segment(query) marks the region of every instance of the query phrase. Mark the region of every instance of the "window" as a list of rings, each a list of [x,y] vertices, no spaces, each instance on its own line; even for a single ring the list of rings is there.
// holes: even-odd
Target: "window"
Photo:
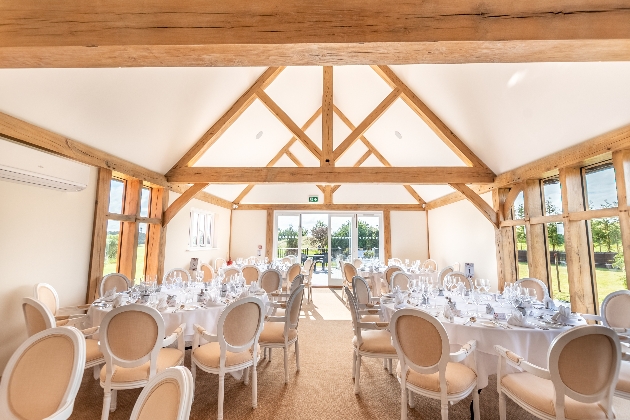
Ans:
[[[192,208],[191,211],[189,235],[189,247],[193,249],[204,248],[212,248],[214,244],[214,213]]]
[[[113,220],[108,220],[107,225],[107,229],[105,251],[105,258],[103,272],[103,276],[111,273],[118,272],[118,264],[120,248],[120,232],[121,222]]]
[[[143,187],[141,191],[140,212],[140,217],[149,217],[149,206],[151,198],[151,191],[149,188]]]
[[[527,234],[525,225],[514,226],[514,232],[515,244],[517,251],[517,278],[525,278],[529,276],[528,260],[527,253]],[[517,195],[512,208],[512,216],[514,220],[521,220],[525,218],[524,201],[524,194],[522,191]]]
[[[110,187],[109,205],[108,210],[111,214],[112,213],[122,214],[123,210],[123,205],[125,189],[125,180],[113,179],[111,180]]]
[[[144,223],[138,223],[138,242],[136,256],[135,269],[136,275],[143,275],[146,270],[147,239],[148,233],[148,224]]]
[[[568,274],[566,264],[566,257],[564,237],[564,224],[560,222],[545,223],[547,238],[547,250],[549,253],[551,294],[554,298],[562,301],[569,302],[570,294],[569,296]],[[562,214],[562,202],[561,185],[558,178],[554,177],[543,181],[543,193],[545,204],[544,209],[546,215],[555,215]]]

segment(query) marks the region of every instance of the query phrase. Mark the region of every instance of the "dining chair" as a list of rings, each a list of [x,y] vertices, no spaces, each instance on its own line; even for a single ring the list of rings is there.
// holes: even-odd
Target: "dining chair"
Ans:
[[[282,275],[278,270],[274,269],[269,269],[260,274],[260,287],[262,288],[269,294],[279,291],[281,287],[282,281]]]
[[[423,270],[432,271],[437,271],[438,267],[438,266],[435,260],[430,259],[426,259],[428,260],[424,261],[421,267]]]
[[[401,420],[407,420],[407,405],[414,407],[414,393],[428,398],[440,400],[442,420],[448,420],[449,405],[460,401],[472,393],[474,418],[480,419],[478,386],[476,364],[476,340],[470,340],[455,353],[451,353],[448,335],[442,323],[432,315],[426,312],[414,309],[403,309],[395,312],[390,322],[392,341],[398,355],[399,363],[397,375],[401,384]],[[460,362],[471,356],[471,367]]]
[[[612,406],[615,387],[619,374],[621,358],[621,348],[619,340],[615,332],[608,327],[593,325],[582,325],[563,332],[553,340],[547,354],[547,369],[529,363],[522,357],[496,344],[495,349],[499,356],[497,388],[499,395],[499,412],[501,420],[506,420],[506,396],[529,413],[541,419],[615,419]],[[507,365],[518,367],[520,373],[507,373]]]
[[[343,261],[342,270],[344,280],[343,285],[353,291],[353,285],[352,280],[357,274],[357,268],[353,265]],[[344,299],[344,295],[342,295],[342,302]]]
[[[356,297],[358,309],[368,311],[368,315],[361,316],[361,322],[381,322],[381,315],[380,298],[376,297],[377,298],[372,297],[370,289],[365,279],[359,275],[352,278],[352,283],[355,299]]]
[[[472,290],[474,289],[473,285],[472,280],[467,277],[466,276],[463,272],[459,272],[455,271],[451,273],[447,275],[447,276],[451,278],[455,284],[459,282],[463,283],[465,286],[467,290]]]
[[[38,332],[30,337],[18,347],[9,360],[4,370],[0,384],[0,412],[3,419],[10,420],[38,419],[57,420],[64,420],[69,418],[73,411],[75,399],[81,383],[85,361],[85,340],[79,331],[73,328],[55,327]]]
[[[195,324],[195,332],[191,356],[191,368],[193,379],[196,380],[196,369],[199,368],[205,372],[219,375],[218,406],[218,419],[223,420],[224,388],[224,382],[225,374],[246,369],[243,373],[246,385],[249,380],[249,370],[252,370],[252,407],[257,408],[257,373],[256,368],[259,358],[259,346],[258,342],[262,327],[265,310],[261,299],[251,297],[238,300],[227,306],[219,317],[216,336],[208,333],[202,326]],[[202,345],[202,340],[208,342]]]
[[[615,391],[615,396],[628,400],[630,400],[630,360],[623,360],[620,364],[620,370],[618,380]]]
[[[387,329],[389,324],[385,322],[363,322],[361,315],[369,315],[364,311],[360,311],[354,293],[346,286],[344,286],[344,291],[347,297],[348,303],[350,310],[354,332],[353,345],[353,367],[352,374],[354,381],[354,391],[357,395],[360,391],[360,370],[362,357],[386,359],[391,373],[391,361],[397,357],[395,348],[392,346],[391,335]]]
[[[289,382],[288,365],[288,353],[290,345],[294,345],[296,360],[296,371],[300,371],[299,360],[299,347],[298,326],[304,291],[304,285],[299,285],[292,293],[286,303],[286,308],[282,316],[275,315],[267,317],[265,320],[264,326],[259,338],[259,345],[264,349],[283,348],[284,356],[285,383]],[[269,355],[272,355],[270,350]]]
[[[271,309],[274,316],[283,316],[286,308],[287,302],[290,297],[298,287],[303,285],[304,276],[300,274],[291,283],[289,291],[282,291],[270,293],[273,300],[270,304]]]
[[[199,267],[199,271],[200,270],[204,273],[203,280],[204,282],[208,282],[214,279],[215,275],[215,271],[213,267],[209,264],[201,263]]]
[[[409,290],[409,286],[411,279],[404,271],[399,271],[392,274],[390,284],[390,290],[394,290],[395,287],[399,287],[400,290],[403,291]]]
[[[449,274],[453,272],[454,272],[454,270],[452,266],[448,266],[444,268],[438,273],[438,278],[437,278],[439,286],[443,288],[444,282],[444,278]]]
[[[290,288],[291,284],[295,278],[301,274],[301,270],[302,270],[300,263],[296,263],[291,265],[287,271],[286,278],[287,283],[283,287],[284,290],[288,290]]]
[[[363,261],[359,258],[355,258],[353,261],[353,265],[357,270],[363,265]]]
[[[310,270],[310,269],[313,264],[313,258],[311,257],[309,257],[304,261],[302,269],[302,274],[307,275]]]
[[[217,271],[225,265],[226,265],[226,261],[224,258],[220,258],[220,257],[215,259],[214,266],[215,271]]]
[[[57,292],[52,285],[45,283],[37,283],[34,287],[34,298],[43,303],[49,310],[55,319],[56,320],[66,320],[73,319],[73,324],[81,320],[85,320],[86,316],[85,312],[92,306],[89,304],[73,306],[73,307],[60,308],[59,299]],[[74,313],[66,315],[61,315],[61,312],[80,312],[82,313]]]
[[[156,309],[143,305],[131,304],[112,309],[102,320],[100,330],[100,348],[105,360],[105,364],[100,373],[100,384],[104,390],[102,420],[107,420],[111,411],[115,411],[116,407],[118,390],[141,388],[145,387],[154,376],[167,368],[182,365],[184,360],[183,342],[184,324],[177,328],[173,334],[164,338],[165,329],[163,317]],[[179,348],[162,347],[174,343],[177,339]]]
[[[391,261],[392,259],[392,264],[395,265],[402,266],[402,260],[398,258],[392,258]]]
[[[402,267],[398,265],[390,265],[392,266],[388,266],[383,275],[383,279],[382,290],[385,294],[391,290],[389,288],[391,283],[392,275],[396,272],[401,271],[405,272],[404,271]]]
[[[241,271],[247,285],[251,284],[254,281],[258,281],[260,276],[260,272],[257,266],[253,265],[246,265],[241,268]]]
[[[302,268],[301,274],[304,276],[304,281],[303,283],[305,287],[307,294],[307,303],[312,303],[312,279],[314,268],[313,260],[310,256],[305,262]]]
[[[523,278],[516,281],[514,285],[519,285],[523,288],[529,288],[534,289],[536,293],[536,297],[538,301],[543,302],[545,298],[549,298],[549,292],[547,287],[541,280],[534,278]]]
[[[155,419],[166,420],[188,420],[194,395],[194,382],[190,371],[185,366],[177,366],[166,369],[155,376],[149,381],[140,394],[135,404],[129,420],[151,420]]]
[[[281,260],[283,264],[288,264],[286,265],[292,264],[292,260],[290,256],[286,256],[281,259],[283,260]]]
[[[585,314],[580,315],[586,319],[600,322],[605,326],[612,328],[616,331],[621,334],[630,332],[630,290],[622,290],[613,292],[606,296],[602,302],[600,309],[599,315]]]
[[[183,282],[188,282],[192,281],[192,279],[188,270],[181,268],[175,268],[170,270],[164,274],[162,282],[163,282],[167,279],[178,276],[179,275],[182,279]]]
[[[117,292],[125,291],[130,289],[132,284],[130,280],[123,274],[119,273],[112,273],[105,276],[101,279],[98,287],[99,297],[105,296],[106,292],[115,288]]]
[[[229,267],[225,269],[223,273],[224,277],[223,282],[225,283],[229,282],[230,278],[233,276],[239,277],[241,275],[241,271],[240,269],[236,267],[232,267],[228,266]]]

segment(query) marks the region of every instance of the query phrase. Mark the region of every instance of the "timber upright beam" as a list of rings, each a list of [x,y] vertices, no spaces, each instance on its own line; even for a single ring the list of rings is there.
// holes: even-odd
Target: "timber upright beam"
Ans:
[[[269,263],[273,261],[273,243],[274,221],[274,211],[270,209],[267,210],[266,227],[266,237],[265,256],[269,259]]]
[[[563,217],[565,236],[565,244],[571,308],[575,312],[595,314],[598,308],[595,301],[596,289],[594,280],[593,253],[589,243],[588,222],[583,220],[573,221],[569,219],[569,212],[586,211],[583,194],[582,170],[578,167],[560,168],[560,179],[562,191]]]
[[[391,219],[390,210],[385,209],[387,210],[383,210],[384,239],[384,250],[385,258],[384,257],[385,264],[392,257],[391,244]]]
[[[123,210],[123,215],[134,216],[134,221],[121,221],[121,236],[119,265],[118,272],[125,275],[131,280],[135,279],[136,263],[138,240],[138,232],[136,219],[140,214],[140,198],[142,187],[142,181],[137,179],[127,179],[125,189],[125,198]]]
[[[110,188],[112,176],[112,171],[108,169],[99,168],[98,174],[94,212],[94,217],[92,238],[87,292],[86,301],[91,304],[94,300],[96,295],[98,284],[103,275],[105,255],[105,251],[107,239],[107,215],[109,203]]]
[[[495,241],[497,265],[498,285],[498,290],[502,291],[506,283],[514,283],[517,279],[517,273],[516,269],[517,259],[514,234],[514,228],[509,225],[504,227],[495,227]],[[501,222],[504,219],[502,209],[505,204],[510,190],[505,188],[492,190],[493,203],[493,207],[499,215]],[[510,212],[508,219],[512,217]]]
[[[630,199],[630,149],[613,152],[613,163],[615,172],[618,200],[619,217],[623,250],[625,270],[626,274],[630,272],[630,204],[628,200]],[[630,284],[627,286],[630,288]]]
[[[527,256],[529,272],[529,277],[535,278],[544,282],[547,286],[548,290],[552,290],[549,280],[550,266],[546,243],[546,224],[542,223],[536,224],[530,224],[530,218],[544,216],[544,201],[541,181],[537,179],[526,180],[524,187],[524,203],[526,230],[527,252]]]
[[[161,224],[149,224],[148,231],[146,273],[148,275],[156,275],[158,283],[161,283],[164,273],[164,261],[166,241],[166,234],[167,226],[163,226]],[[152,188],[151,196],[150,217],[162,219],[163,215],[167,208],[169,203],[169,191],[165,188]]]

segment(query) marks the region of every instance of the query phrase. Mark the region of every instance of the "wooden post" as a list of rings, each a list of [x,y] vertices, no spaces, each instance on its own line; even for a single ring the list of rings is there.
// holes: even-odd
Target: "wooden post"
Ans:
[[[108,211],[111,180],[112,178],[112,171],[108,169],[99,168],[98,173],[94,214],[93,230],[91,248],[90,261],[88,275],[88,283],[86,300],[89,304],[94,301],[99,280],[102,278],[103,274],[107,236],[107,220],[106,215]]]
[[[384,250],[385,258],[384,257],[385,264],[392,257],[391,244],[391,229],[390,210],[385,209],[387,210],[383,210],[384,240]]]
[[[147,243],[147,252],[146,275],[156,275],[159,283],[161,283],[164,271],[164,259],[166,239],[166,226],[162,227],[161,223],[159,224],[149,224]],[[151,203],[149,213],[149,217],[162,219],[164,211],[168,206],[168,190],[164,188],[160,188],[154,187],[151,193]]]
[[[125,221],[121,222],[120,243],[119,273],[123,274],[133,281],[136,276],[136,261],[138,241],[138,230],[136,220],[132,221]],[[132,216],[139,217],[140,207],[139,205],[142,186],[142,181],[137,179],[128,179],[126,182],[123,214]]]
[[[613,152],[613,163],[615,171],[618,200],[618,204],[620,227],[621,231],[625,270],[626,274],[630,272],[630,213],[629,215],[630,204],[628,200],[630,197],[630,150],[626,149],[621,151]]]
[[[516,269],[517,259],[514,235],[514,228],[510,226],[495,228],[495,242],[497,266],[498,290],[503,291],[505,283],[517,281],[517,273]],[[504,220],[502,208],[509,193],[509,189],[501,188],[492,191],[493,203],[493,207],[499,216],[500,221]]]
[[[266,242],[265,255],[269,260],[269,262],[273,261],[273,247],[274,215],[274,211],[270,209],[267,210],[266,229]]]
[[[322,151],[320,163],[320,166],[335,166],[333,143],[333,66],[323,66],[323,85],[322,108]]]
[[[530,218],[535,217],[544,216],[544,201],[541,181],[537,179],[530,179],[525,182],[524,189],[524,203],[526,234],[529,277],[535,278],[544,282],[551,291],[550,276],[550,264],[547,251],[546,228],[546,224],[530,224]]]
[[[586,210],[584,201],[582,172],[580,168],[561,168],[559,172],[562,191],[563,217],[565,236],[565,244],[570,297],[572,311],[593,314],[598,310],[595,299],[596,293],[596,286],[594,280],[593,251],[589,244],[589,235],[588,222],[583,220],[571,221],[568,213]]]

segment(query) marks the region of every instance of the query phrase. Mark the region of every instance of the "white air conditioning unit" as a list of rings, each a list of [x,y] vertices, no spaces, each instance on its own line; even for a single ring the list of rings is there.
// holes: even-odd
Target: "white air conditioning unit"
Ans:
[[[36,186],[63,191],[80,191],[86,188],[89,181],[90,167],[74,161],[43,152],[8,141],[0,138],[0,180],[8,181]]]

